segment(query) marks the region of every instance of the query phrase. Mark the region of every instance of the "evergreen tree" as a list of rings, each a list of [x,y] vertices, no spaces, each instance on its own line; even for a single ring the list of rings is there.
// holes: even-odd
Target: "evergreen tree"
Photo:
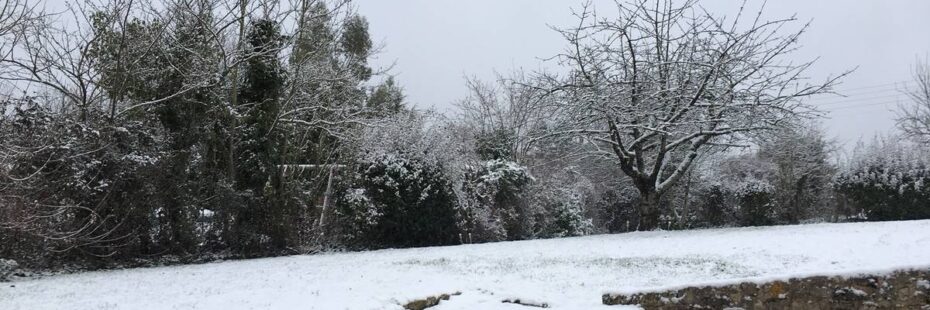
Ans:
[[[372,70],[368,66],[367,61],[373,45],[368,32],[369,25],[367,21],[364,17],[357,15],[353,15],[344,22],[343,29],[343,33],[340,42],[341,48],[347,59],[347,64],[350,70],[354,73],[356,78],[361,81],[366,81],[371,78]]]
[[[165,174],[158,186],[164,194],[163,204],[171,235],[164,243],[182,252],[192,251],[196,245],[194,222],[202,207],[191,203],[198,200],[196,191],[201,186],[199,180],[193,178],[192,168],[193,158],[200,156],[194,148],[201,143],[203,128],[209,107],[217,104],[218,100],[209,88],[195,88],[185,93],[185,89],[214,77],[216,65],[216,47],[211,45],[209,39],[212,29],[207,28],[212,24],[212,12],[206,1],[196,1],[193,12],[186,7],[176,8],[173,40],[168,48],[168,62],[161,65],[174,68],[165,78],[164,87],[170,90],[166,93],[182,93],[182,95],[174,97],[157,106],[155,111],[167,135],[167,158],[163,161]]]
[[[385,117],[400,112],[404,107],[405,96],[402,88],[398,85],[393,77],[388,77],[385,81],[373,89],[367,101],[367,108],[376,116]]]
[[[285,84],[285,74],[278,57],[284,43],[279,24],[275,20],[259,19],[251,22],[247,48],[252,56],[246,64],[238,109],[243,117],[240,121],[241,144],[238,148],[237,188],[247,193],[247,202],[235,216],[235,229],[237,249],[245,255],[271,254],[283,250],[292,242],[293,234],[292,220],[295,216],[292,204],[288,203],[285,187],[278,165],[283,164],[282,159],[286,154],[285,138],[276,121],[281,109],[280,102]]]
[[[298,25],[299,28],[294,43],[294,50],[291,56],[291,62],[299,64],[310,62],[331,62],[334,50],[334,44],[336,35],[331,27],[332,19],[332,14],[323,1],[315,1],[311,6],[310,1],[304,1],[304,5],[308,6],[301,9],[301,13]]]

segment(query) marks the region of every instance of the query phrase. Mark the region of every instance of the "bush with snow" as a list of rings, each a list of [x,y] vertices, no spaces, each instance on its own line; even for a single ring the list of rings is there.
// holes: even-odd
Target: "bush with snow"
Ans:
[[[590,234],[593,229],[592,221],[584,215],[584,206],[582,194],[577,192],[566,192],[558,197],[563,199],[553,201],[552,212],[552,222],[548,224],[546,234],[550,237],[580,236]]]
[[[375,127],[365,129],[355,147],[354,168],[337,200],[341,230],[350,245],[366,247],[399,247],[441,245],[459,243],[461,205],[458,189],[461,183],[462,160],[460,146],[445,135],[440,134],[444,129],[434,123],[431,114],[407,111],[395,114]]]
[[[722,226],[751,226],[770,225],[776,223],[778,214],[774,200],[776,189],[771,183],[777,169],[772,162],[759,158],[756,154],[748,153],[726,157],[710,162],[700,177],[699,187],[696,191],[698,210],[697,220],[701,226],[717,227]]]
[[[738,201],[738,208],[740,216],[740,224],[743,226],[755,226],[772,225],[776,214],[774,208],[773,199],[774,187],[766,182],[759,180],[749,180],[736,189],[735,195]]]
[[[349,220],[356,242],[374,247],[399,247],[442,245],[458,243],[458,229],[456,221],[457,204],[452,184],[442,173],[442,168],[403,154],[384,154],[359,163],[354,183],[344,195],[340,213]]]
[[[590,180],[580,173],[573,166],[555,171],[546,179],[533,185],[531,190],[533,193],[532,200],[534,204],[541,208],[541,217],[537,224],[537,236],[546,238],[587,235],[593,232],[593,222],[586,212],[589,201],[594,195],[594,187]]]
[[[527,190],[533,180],[526,168],[514,162],[501,159],[495,159],[481,162],[477,167],[471,167],[466,172],[464,187],[464,192],[467,197],[469,206],[466,221],[468,230],[475,232],[473,237],[481,241],[515,240],[532,238],[534,227],[533,210],[527,200]]]
[[[905,220],[930,218],[930,156],[930,151],[917,146],[905,144],[893,138],[881,138],[868,145],[860,144],[849,163],[833,181],[834,188],[856,212],[860,211],[869,220]]]
[[[14,149],[18,152],[0,152],[0,186],[3,190],[0,200],[0,255],[40,264],[64,255],[66,250],[75,250],[68,254],[80,257],[112,256],[111,252],[118,248],[127,255],[154,250],[155,244],[168,230],[160,226],[161,215],[156,210],[157,201],[152,198],[158,190],[147,182],[166,173],[159,166],[162,155],[154,145],[156,133],[147,129],[141,122],[126,122],[120,128],[97,119],[81,122],[55,115],[51,110],[28,100],[15,108],[6,122],[0,122],[0,135],[5,141],[3,151]],[[141,238],[128,238],[138,233]]]

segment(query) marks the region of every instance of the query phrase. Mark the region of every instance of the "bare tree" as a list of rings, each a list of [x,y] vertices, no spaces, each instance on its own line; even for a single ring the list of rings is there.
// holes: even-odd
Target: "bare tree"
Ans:
[[[917,84],[915,88],[908,90],[908,94],[912,100],[912,104],[900,106],[897,122],[900,129],[906,134],[911,137],[930,144],[930,64],[923,62],[919,62],[915,67],[914,79]]]
[[[539,96],[539,89],[526,86],[533,83],[521,72],[517,71],[513,73],[511,77],[498,76],[494,83],[483,82],[475,78],[468,78],[466,82],[469,92],[468,97],[455,103],[459,110],[459,120],[475,137],[480,136],[498,138],[495,142],[501,144],[496,146],[504,149],[499,152],[509,154],[509,159],[522,164],[527,164],[528,154],[534,145],[536,133],[543,127],[553,110],[543,103],[547,98]]]
[[[91,9],[104,9],[94,6],[89,0],[68,6],[67,11],[50,14],[34,10],[29,20],[10,30],[9,39],[4,42],[6,49],[0,59],[0,78],[22,92],[46,93],[52,97],[60,97],[62,108],[76,110],[82,122],[87,120],[89,111],[93,110],[103,103],[103,94],[98,86],[99,73],[94,70],[90,58],[90,49],[97,36],[90,28],[91,24],[89,13]],[[117,1],[107,8],[117,12],[127,11],[129,7],[125,1]]]
[[[828,187],[836,169],[829,161],[836,148],[836,143],[826,137],[824,130],[817,123],[801,123],[787,129],[776,131],[761,142],[758,157],[773,164],[774,171],[771,176],[774,189],[774,198],[780,218],[788,223],[795,224],[807,219],[825,217],[828,209],[830,192]]]
[[[800,99],[828,91],[843,74],[818,83],[810,83],[805,76],[813,61],[796,63],[787,58],[798,48],[798,40],[809,26],[802,24],[797,31],[787,31],[797,21],[794,17],[767,21],[762,19],[761,11],[747,22],[743,8],[733,20],[715,16],[699,7],[694,0],[678,3],[664,0],[616,2],[616,18],[600,18],[589,3],[577,14],[578,26],[558,30],[568,44],[566,51],[555,58],[570,71],[566,75],[546,74],[550,93],[562,96],[560,127],[547,135],[577,135],[600,147],[598,153],[614,158],[623,172],[631,179],[639,191],[640,230],[657,228],[660,216],[660,200],[687,172],[701,152],[714,145],[728,145],[750,133],[781,127],[787,120],[815,114],[813,110],[801,103]]]

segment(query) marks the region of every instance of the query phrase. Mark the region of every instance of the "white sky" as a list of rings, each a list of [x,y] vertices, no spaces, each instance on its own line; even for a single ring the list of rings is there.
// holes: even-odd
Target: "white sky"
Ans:
[[[452,102],[466,96],[463,76],[474,76],[491,79],[496,71],[505,73],[516,67],[530,70],[552,65],[541,62],[541,58],[553,56],[563,48],[564,42],[546,25],[569,26],[576,20],[571,16],[570,8],[580,6],[582,0],[356,0],[357,9],[369,19],[373,38],[386,44],[376,64],[385,65],[396,63],[393,72],[406,89],[408,99],[419,107],[434,107],[442,111],[452,109]],[[894,131],[894,107],[908,99],[899,92],[911,78],[912,65],[919,59],[930,56],[930,0],[851,1],[845,0],[769,0],[764,15],[771,19],[787,17],[796,14],[801,21],[813,20],[809,32],[801,38],[802,49],[795,54],[799,61],[821,57],[811,72],[811,78],[821,79],[848,69],[859,68],[837,88],[850,96],[845,98],[836,96],[817,98],[811,101],[829,112],[823,123],[830,134],[849,147],[862,136],[869,138],[876,133]],[[710,12],[723,14],[737,10],[740,1],[701,1]],[[613,0],[594,0],[595,5],[605,9],[611,8]],[[762,1],[750,0],[749,4],[758,6]]]

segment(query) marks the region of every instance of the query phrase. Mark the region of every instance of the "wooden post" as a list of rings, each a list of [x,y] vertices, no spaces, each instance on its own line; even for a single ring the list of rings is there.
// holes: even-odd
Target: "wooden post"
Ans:
[[[347,167],[346,165],[342,164],[286,164],[284,165],[277,165],[278,169],[280,169],[282,174],[287,174],[289,169],[294,173],[300,174],[306,169],[322,169],[327,168],[329,169],[327,183],[323,198],[323,204],[321,207],[321,212],[317,226],[320,228],[320,236],[324,235],[324,229],[326,218],[326,214],[330,208],[329,207],[332,199],[333,185],[333,180],[336,169],[341,169]]]
[[[325,231],[323,228],[325,227],[325,216],[328,209],[329,202],[331,198],[332,190],[332,181],[335,167],[331,165],[329,168],[328,179],[326,189],[324,193],[323,200],[323,204],[320,216],[319,224],[321,229],[320,233],[323,235]]]

